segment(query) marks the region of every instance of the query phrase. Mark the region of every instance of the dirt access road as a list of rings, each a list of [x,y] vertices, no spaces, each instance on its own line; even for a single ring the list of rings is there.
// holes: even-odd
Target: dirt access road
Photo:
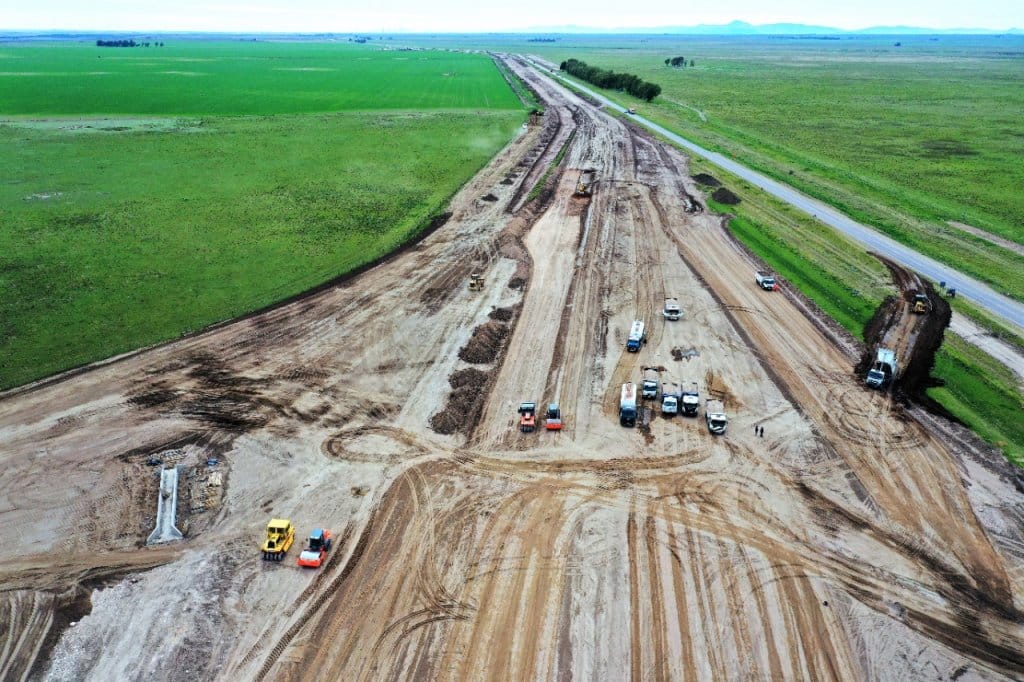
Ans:
[[[719,217],[705,213],[683,157],[510,59],[548,106],[541,124],[529,127],[454,199],[448,222],[388,262],[268,312],[57,381],[9,394],[0,401],[0,507],[3,543],[0,677],[61,679],[374,679],[1021,678],[1024,635],[1024,511],[1010,465],[950,424],[865,389],[852,371],[861,349],[815,318],[792,292],[762,292],[752,281],[757,264],[727,236]],[[698,382],[702,397],[723,399],[731,421],[726,436],[711,437],[701,419],[665,418],[647,407],[636,430],[617,425],[618,387],[646,366],[661,367],[664,380]],[[302,535],[319,524],[334,530],[339,541],[320,571],[260,559],[261,529],[272,515],[292,518]],[[156,461],[181,464],[190,492],[180,507],[189,534],[183,543],[141,548],[156,509]],[[514,408],[520,400],[560,401],[567,425],[561,433],[518,433]],[[623,350],[629,326],[636,317],[648,322],[649,343],[636,355]],[[527,201],[529,190],[564,146],[565,158],[538,200]],[[576,178],[589,167],[599,174],[592,198],[573,197]],[[686,317],[671,323],[658,317],[664,296],[678,296]],[[471,271],[485,274],[484,291],[466,290]]]

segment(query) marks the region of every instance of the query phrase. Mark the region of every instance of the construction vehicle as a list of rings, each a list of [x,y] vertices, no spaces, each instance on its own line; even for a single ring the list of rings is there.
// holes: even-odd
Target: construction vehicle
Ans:
[[[627,114],[631,115],[635,115],[636,113],[636,109],[634,108],[628,108],[626,112]]]
[[[596,171],[592,169],[588,169],[581,172],[575,193],[578,196],[591,196],[596,177]]]
[[[519,427],[520,431],[526,433],[535,431],[536,426],[536,403],[532,402],[525,402],[520,404],[518,411],[520,418]]]
[[[478,273],[473,273],[469,275],[468,287],[470,291],[481,291],[484,287],[484,282],[483,275]]]
[[[683,314],[676,298],[666,298],[663,313],[664,318],[671,321],[678,321]]]
[[[563,426],[560,409],[558,403],[550,403],[548,405],[545,422],[545,426],[546,430],[561,430]]]
[[[705,408],[705,415],[708,428],[712,434],[720,435],[725,433],[728,421],[722,401],[714,399],[707,400]]]
[[[763,290],[772,291],[778,289],[778,285],[773,275],[761,272],[755,272],[755,281]]]
[[[879,348],[876,353],[876,358],[868,372],[866,378],[867,385],[873,388],[879,389],[884,387],[890,383],[895,378],[897,371],[897,362],[894,350]]]
[[[644,370],[641,395],[643,399],[657,399],[659,390],[659,371],[655,368],[647,367],[642,370]]]
[[[661,410],[662,414],[670,416],[678,414],[680,407],[680,400],[682,396],[682,392],[679,383],[670,382],[662,385]]]
[[[307,546],[299,555],[297,562],[300,567],[308,567],[317,568],[321,566],[332,545],[332,535],[329,531],[319,528],[315,528],[311,532],[307,542]]]
[[[637,401],[636,388],[635,384],[631,382],[624,383],[621,388],[619,411],[620,425],[628,427],[635,427],[637,416]]]
[[[930,302],[927,296],[921,293],[916,293],[913,299],[911,309],[913,313],[922,314],[928,314],[930,307]]]
[[[681,413],[687,416],[697,417],[699,409],[699,394],[697,382],[690,382],[687,388],[683,389],[680,402],[680,407]]]
[[[626,345],[627,352],[638,352],[643,344],[647,342],[644,323],[642,320],[635,320],[632,325]]]
[[[272,519],[267,525],[267,536],[262,548],[263,560],[281,561],[294,542],[295,531],[290,521],[285,519]]]

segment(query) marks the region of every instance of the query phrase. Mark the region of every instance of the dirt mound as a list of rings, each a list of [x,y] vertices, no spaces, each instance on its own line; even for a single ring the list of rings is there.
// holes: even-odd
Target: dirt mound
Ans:
[[[705,173],[700,173],[690,177],[700,184],[711,187],[720,187],[722,183],[715,177]]]
[[[458,357],[467,362],[475,364],[485,364],[493,362],[499,355],[509,335],[509,329],[507,325],[495,320],[491,320],[477,327],[468,342],[459,352]]]
[[[430,426],[435,432],[446,435],[458,433],[469,435],[478,421],[483,407],[486,387],[491,374],[474,368],[468,368],[454,372],[448,377],[452,390],[444,409],[431,417]]]
[[[725,187],[720,187],[711,194],[713,200],[719,203],[727,205],[736,205],[740,203],[740,198],[728,189]]]
[[[489,317],[494,320],[506,322],[511,320],[514,314],[514,310],[511,308],[496,308],[489,313]]]
[[[509,281],[508,286],[509,288],[515,290],[521,290],[524,286],[526,282],[525,278],[519,277],[514,277]]]
[[[492,193],[489,193],[482,197],[482,201],[489,202],[493,202],[498,201],[498,197]]]

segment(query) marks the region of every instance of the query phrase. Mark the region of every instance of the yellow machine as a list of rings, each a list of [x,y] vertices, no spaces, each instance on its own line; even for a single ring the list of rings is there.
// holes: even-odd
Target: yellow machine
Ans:
[[[295,531],[290,521],[283,519],[272,519],[267,526],[267,536],[262,548],[263,560],[281,561],[295,540]]]
[[[578,196],[592,196],[593,186],[596,180],[596,171],[591,169],[582,171],[575,193]]]
[[[483,289],[484,284],[484,280],[482,275],[477,273],[471,273],[469,281],[469,291],[479,291]]]
[[[929,301],[926,295],[920,293],[915,295],[912,305],[912,310],[914,313],[925,314],[929,312]]]

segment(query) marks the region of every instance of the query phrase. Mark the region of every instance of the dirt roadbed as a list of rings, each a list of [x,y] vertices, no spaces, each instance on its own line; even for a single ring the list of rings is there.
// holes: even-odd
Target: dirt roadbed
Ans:
[[[7,679],[353,679],[842,679],[949,678],[1020,679],[1024,674],[1024,501],[1009,464],[955,425],[866,387],[853,371],[861,349],[833,334],[799,299],[755,286],[756,265],[706,209],[685,157],[578,98],[513,57],[505,61],[543,100],[546,110],[453,199],[449,221],[418,243],[377,267],[255,316],[0,400],[0,504],[6,560],[0,564],[0,677]],[[664,417],[653,400],[640,405],[640,429],[618,425],[620,385],[640,380],[643,367],[658,367],[661,379],[700,387],[700,417]],[[156,472],[165,464],[185,467],[188,492],[178,511],[188,530],[185,541],[145,548],[156,506]],[[292,519],[300,540],[284,562],[261,561],[262,528],[272,516]],[[515,407],[524,400],[562,405],[564,429],[521,433]],[[337,541],[320,570],[294,564],[303,535],[318,526],[333,529]],[[704,422],[704,399],[722,400],[730,421],[725,435],[711,436]],[[913,319],[895,316],[893,341],[909,349],[921,333]],[[631,324],[646,322],[647,342],[636,354],[624,349]],[[665,297],[677,297],[685,314],[674,322],[660,315]],[[593,169],[597,180],[589,197],[575,192],[581,171]],[[551,186],[529,201],[532,184],[543,177]],[[469,274],[483,274],[482,290],[469,290]]]

